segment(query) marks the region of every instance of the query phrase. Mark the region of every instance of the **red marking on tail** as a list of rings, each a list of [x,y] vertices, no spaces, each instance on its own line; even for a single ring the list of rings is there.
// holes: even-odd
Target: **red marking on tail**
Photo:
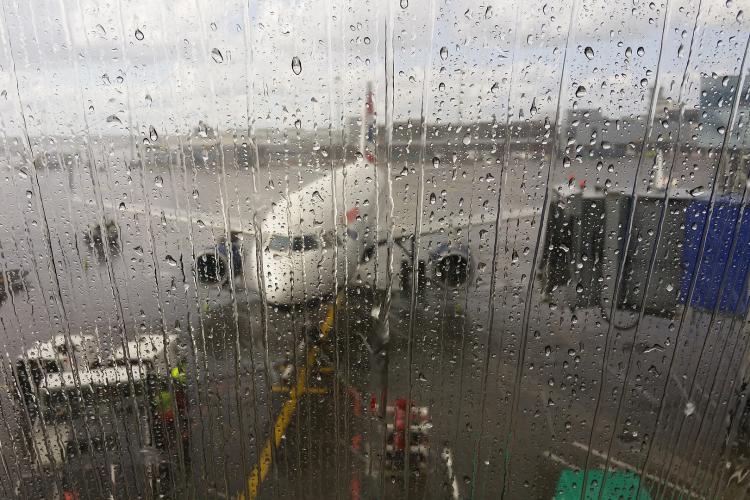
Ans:
[[[354,207],[349,210],[346,213],[347,224],[349,224],[353,222],[359,215],[359,209],[358,207]]]

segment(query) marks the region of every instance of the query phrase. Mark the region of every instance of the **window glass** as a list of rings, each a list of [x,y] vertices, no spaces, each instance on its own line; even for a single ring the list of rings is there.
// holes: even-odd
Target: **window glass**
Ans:
[[[3,3],[0,19],[0,350],[0,498],[505,498],[750,498],[750,348],[747,321],[750,308],[750,78],[748,0],[383,0],[379,1],[197,0],[189,2],[29,0]]]

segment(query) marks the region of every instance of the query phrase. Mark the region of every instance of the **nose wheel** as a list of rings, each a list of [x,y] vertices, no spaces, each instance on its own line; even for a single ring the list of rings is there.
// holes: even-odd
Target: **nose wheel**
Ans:
[[[447,286],[453,287],[462,285],[468,279],[468,261],[464,256],[453,254],[442,257],[435,265],[435,278]]]
[[[196,268],[199,282],[209,284],[222,284],[228,279],[228,268],[226,260],[222,257],[213,253],[208,253],[198,256]]]

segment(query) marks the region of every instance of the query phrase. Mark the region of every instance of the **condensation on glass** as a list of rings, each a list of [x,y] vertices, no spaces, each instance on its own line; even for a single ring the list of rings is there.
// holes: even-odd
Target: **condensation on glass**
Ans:
[[[0,339],[3,355],[0,371],[0,495],[4,498],[741,498],[750,495],[750,433],[748,323],[750,104],[747,4],[740,0],[471,2],[460,0],[185,2],[3,1],[0,22]]]

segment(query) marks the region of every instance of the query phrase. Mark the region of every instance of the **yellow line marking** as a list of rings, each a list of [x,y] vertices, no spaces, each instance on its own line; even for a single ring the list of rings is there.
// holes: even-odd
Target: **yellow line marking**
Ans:
[[[304,393],[313,394],[326,394],[329,392],[327,389],[319,387],[309,387],[301,389],[300,394]],[[289,387],[274,385],[276,386],[272,386],[272,392],[277,393],[290,393],[291,389]]]
[[[328,389],[317,387],[307,387],[309,388],[305,389],[305,393],[322,395],[327,394],[329,393]]]
[[[333,326],[334,320],[334,307],[332,303],[327,310],[326,318],[320,328],[320,343],[311,347],[308,351],[305,364],[298,372],[296,385],[289,389],[289,398],[283,405],[274,425],[273,442],[269,436],[261,452],[258,463],[254,467],[247,479],[247,490],[250,500],[256,500],[260,484],[268,475],[272,462],[272,451],[274,446],[278,448],[296,409],[298,397],[305,392],[308,371],[316,359],[320,344],[327,336]],[[241,492],[238,497],[241,500],[245,500],[245,492]]]

